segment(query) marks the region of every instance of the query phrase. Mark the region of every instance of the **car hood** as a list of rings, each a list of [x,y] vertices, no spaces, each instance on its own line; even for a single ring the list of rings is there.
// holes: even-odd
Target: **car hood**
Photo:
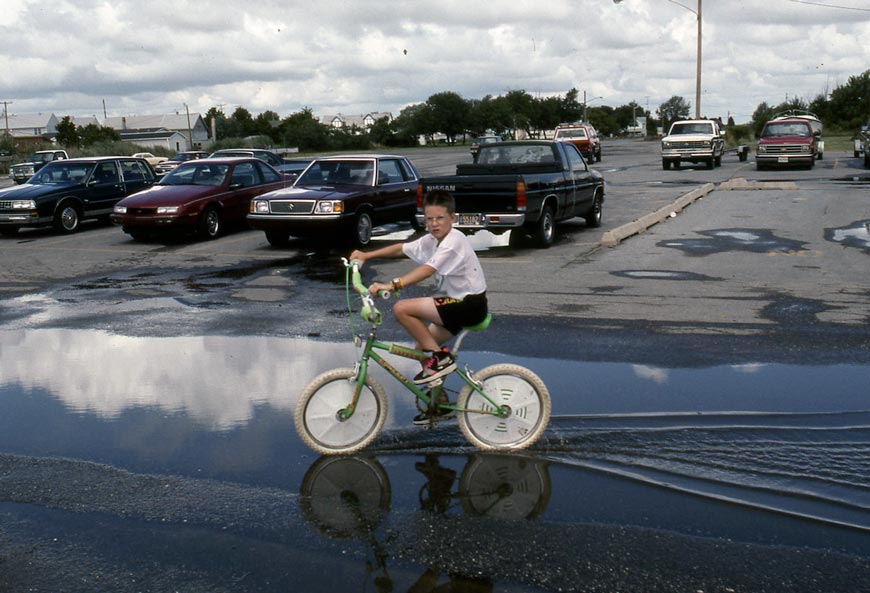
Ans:
[[[121,200],[119,204],[130,207],[146,207],[170,205],[179,205],[224,192],[224,187],[218,186],[183,185],[156,185],[136,193]]]
[[[65,191],[71,188],[77,188],[82,186],[76,183],[50,184],[32,184],[26,183],[21,185],[0,189],[0,199],[34,199],[43,196]]]
[[[278,190],[261,195],[258,199],[284,199],[337,200],[342,199],[356,194],[361,193],[358,186],[311,185],[313,186],[296,186]]]
[[[808,144],[811,142],[811,138],[806,136],[772,136],[768,137],[763,137],[758,139],[758,144]]]

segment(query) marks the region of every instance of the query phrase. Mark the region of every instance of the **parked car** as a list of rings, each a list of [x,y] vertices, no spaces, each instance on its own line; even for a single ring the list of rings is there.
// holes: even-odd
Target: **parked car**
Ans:
[[[724,148],[724,136],[718,121],[713,119],[694,119],[677,121],[672,124],[668,133],[661,142],[662,169],[669,170],[673,164],[678,170],[684,162],[705,164],[709,170],[721,165]]]
[[[240,149],[221,149],[211,154],[208,158],[239,157],[253,157],[264,161],[280,172],[298,173],[298,165],[288,161],[272,151],[261,149],[238,148]]]
[[[141,158],[145,160],[153,167],[163,162],[168,160],[168,157],[156,156],[149,152],[142,152],[138,153],[134,153],[132,156],[135,158]]]
[[[576,146],[589,164],[593,163],[597,161],[601,161],[601,145],[599,136],[594,127],[589,124],[583,123],[574,123],[572,124],[561,124],[555,128],[554,140],[570,142]]]
[[[156,177],[152,169],[144,159],[129,157],[97,157],[54,161],[47,164],[25,184],[0,190],[0,234],[13,234],[23,227],[53,226],[57,232],[70,233],[77,231],[82,220],[97,218],[108,218],[115,204],[126,196],[146,188],[154,183]]]
[[[404,157],[388,155],[353,155],[316,158],[291,187],[261,195],[252,201],[248,221],[251,228],[263,230],[269,243],[274,246],[284,246],[291,236],[312,238],[317,237],[331,237],[363,246],[370,243],[374,226],[387,223],[404,221],[416,225],[416,190],[419,174],[411,162]]]
[[[601,225],[606,182],[600,172],[589,168],[575,144],[563,141],[510,141],[499,144],[489,144],[481,147],[477,164],[462,163],[456,166],[456,174],[421,178],[418,194],[417,224],[423,223],[423,196],[434,189],[446,189],[452,193],[456,207],[456,220],[454,227],[469,235],[484,229],[497,235],[510,231],[509,243],[514,246],[523,246],[529,236],[538,247],[547,248],[554,243],[556,236],[556,222],[582,216],[588,227],[596,228]]]
[[[135,240],[157,231],[195,231],[201,238],[210,239],[217,237],[227,224],[244,223],[251,199],[264,193],[284,187],[286,183],[282,175],[266,163],[253,157],[248,158],[198,159],[181,163],[152,187],[122,200],[115,205],[111,217],[112,222],[118,225]]]
[[[11,170],[11,176],[16,184],[21,184],[25,182],[29,179],[46,164],[53,161],[66,159],[70,158],[65,150],[44,150],[34,152],[31,156],[29,161],[12,165]]]
[[[812,168],[819,157],[818,155],[821,132],[820,127],[817,132],[806,118],[793,117],[789,118],[778,117],[766,123],[758,139],[756,155],[756,167],[760,170],[770,166],[783,166],[788,167],[796,165]]]
[[[286,180],[294,181],[305,169],[312,162],[313,158],[294,158],[290,159],[285,159],[285,162],[282,168]]]
[[[479,150],[481,145],[493,143],[502,141],[502,137],[495,135],[483,135],[475,138],[470,147],[470,151],[472,158],[476,161]]]
[[[187,151],[185,152],[179,152],[169,159],[162,162],[154,167],[156,173],[161,176],[164,175],[176,167],[183,162],[209,157],[209,153],[204,151]]]

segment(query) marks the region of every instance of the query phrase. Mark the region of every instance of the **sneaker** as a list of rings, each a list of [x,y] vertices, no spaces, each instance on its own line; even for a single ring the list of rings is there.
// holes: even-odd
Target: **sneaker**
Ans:
[[[427,425],[431,423],[454,418],[456,414],[455,410],[451,409],[440,408],[433,413],[426,412],[416,415],[412,420],[413,424],[418,425]]]
[[[439,352],[433,352],[433,355],[424,363],[423,368],[414,378],[414,383],[418,385],[429,383],[454,371],[456,368],[455,360],[448,350],[445,349]]]

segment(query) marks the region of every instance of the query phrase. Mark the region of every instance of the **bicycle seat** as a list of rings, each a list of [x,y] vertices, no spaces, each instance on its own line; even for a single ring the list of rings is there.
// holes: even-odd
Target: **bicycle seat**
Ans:
[[[481,331],[487,329],[490,324],[492,320],[492,314],[488,314],[482,321],[477,324],[471,326],[463,327],[463,330],[472,331]]]

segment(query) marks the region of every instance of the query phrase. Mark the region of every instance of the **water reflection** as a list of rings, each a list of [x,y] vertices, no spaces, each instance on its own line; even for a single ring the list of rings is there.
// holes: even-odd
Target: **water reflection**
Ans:
[[[331,457],[318,459],[305,475],[300,490],[300,504],[303,516],[318,532],[331,538],[354,539],[367,544],[370,550],[368,561],[375,591],[392,592],[395,583],[387,568],[395,538],[388,533],[379,533],[378,528],[390,513],[391,487],[386,471],[376,458],[367,456]],[[439,515],[446,515],[458,505],[468,516],[506,521],[535,520],[545,511],[551,494],[551,484],[546,463],[524,457],[487,454],[472,454],[458,480],[456,470],[440,463],[438,454],[427,454],[413,467],[426,478],[418,492],[419,508],[434,522]],[[416,561],[426,567],[408,590],[417,593],[435,592],[480,593],[493,591],[494,579],[481,573],[473,574],[440,566],[427,557],[417,557]],[[485,554],[500,547],[499,541],[487,541]]]

